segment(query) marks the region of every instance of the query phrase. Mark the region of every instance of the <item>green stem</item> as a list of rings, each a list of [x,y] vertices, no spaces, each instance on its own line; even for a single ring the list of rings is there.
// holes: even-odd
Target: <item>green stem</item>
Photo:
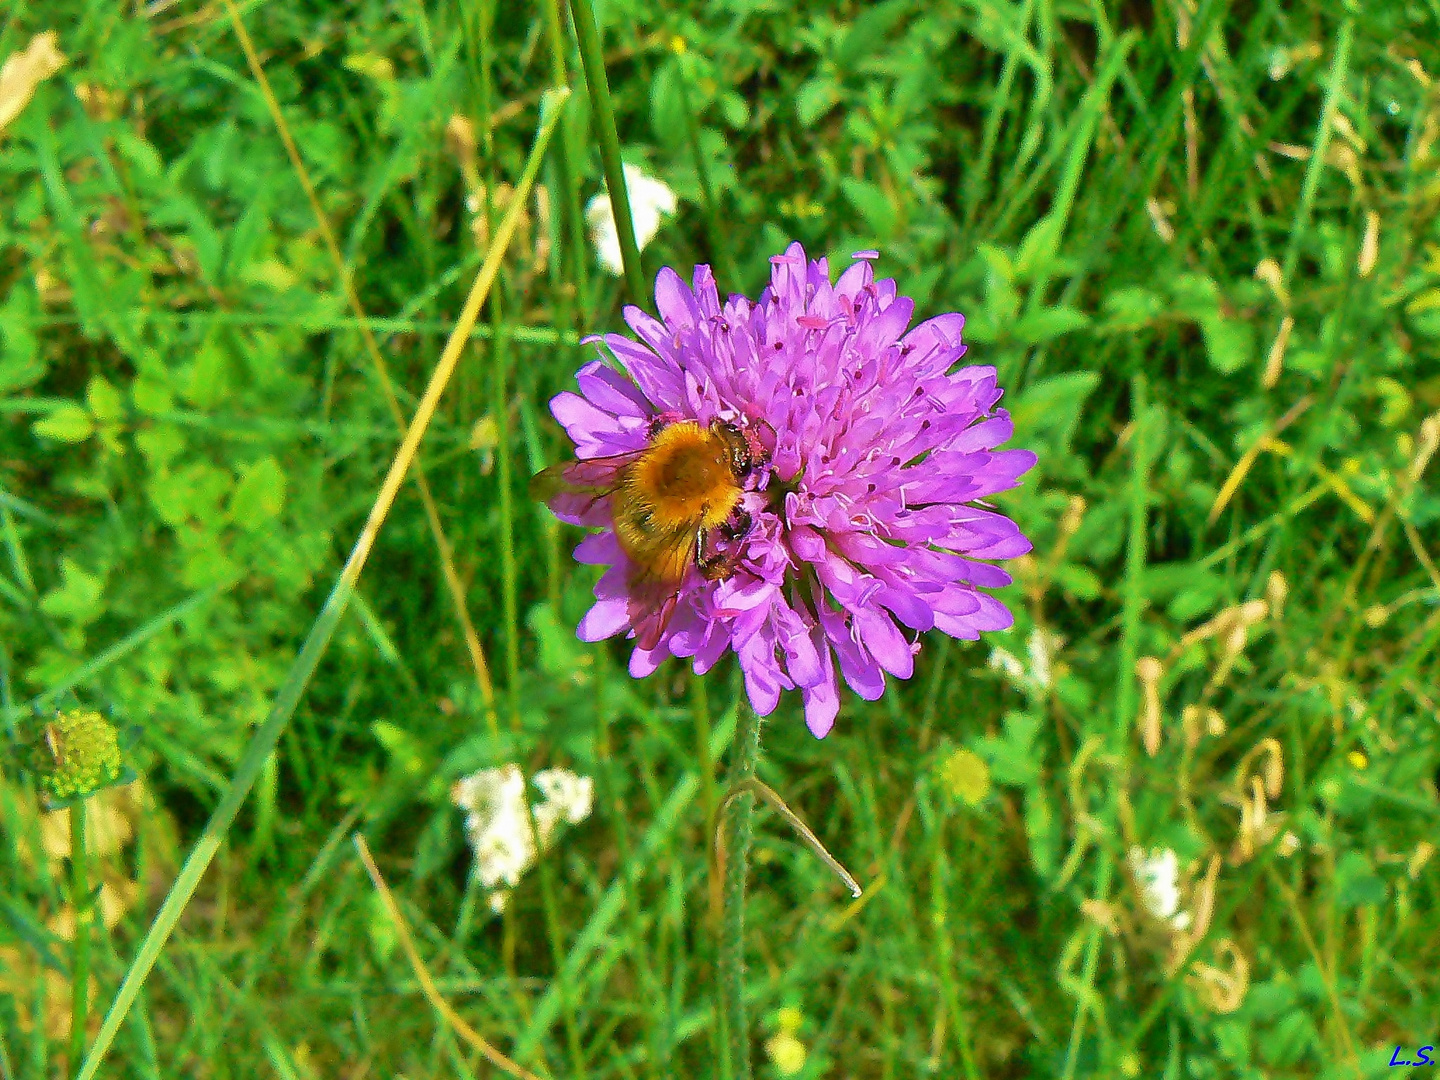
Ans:
[[[719,223],[718,208],[699,138],[699,120],[692,107],[688,86],[690,77],[684,56],[677,57],[679,71],[677,85],[685,118],[687,136],[699,184],[712,260],[719,264],[716,268],[725,275],[725,284],[732,290],[739,290],[741,285]]]
[[[71,901],[75,917],[75,934],[72,946],[72,994],[70,1070],[77,1071],[84,1056],[88,1015],[88,987],[90,972],[90,927],[92,916],[89,895],[86,838],[85,831],[86,807],[83,801],[70,806],[71,876]]]
[[[628,290],[633,303],[643,306],[647,297],[638,248],[634,236],[632,215],[625,183],[617,129],[605,70],[600,37],[590,0],[569,0],[586,82],[591,101],[607,187],[617,231]]]
[[[750,1044],[744,999],[744,919],[745,887],[755,796],[746,790],[731,801],[728,813],[731,835],[724,867],[724,914],[721,933],[720,954],[722,1008],[729,1047],[731,1080],[751,1080]],[[754,779],[759,752],[759,718],[747,701],[739,706],[739,727],[730,774],[732,786]]]

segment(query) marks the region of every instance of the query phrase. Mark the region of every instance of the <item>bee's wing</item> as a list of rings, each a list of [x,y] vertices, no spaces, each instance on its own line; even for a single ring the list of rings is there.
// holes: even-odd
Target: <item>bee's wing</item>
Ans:
[[[677,607],[682,584],[694,563],[698,540],[694,528],[684,527],[672,531],[649,542],[638,560],[633,562],[628,582],[630,623],[635,632],[638,647],[651,650],[658,643]]]
[[[564,462],[549,467],[535,474],[530,480],[529,491],[531,497],[548,505],[563,519],[582,519],[617,486],[622,470],[643,453],[642,449],[617,455]]]
[[[531,496],[541,501],[547,501],[561,492],[585,493],[612,489],[615,485],[621,471],[644,452],[643,448],[617,455],[561,462],[536,473],[531,479],[529,488]]]

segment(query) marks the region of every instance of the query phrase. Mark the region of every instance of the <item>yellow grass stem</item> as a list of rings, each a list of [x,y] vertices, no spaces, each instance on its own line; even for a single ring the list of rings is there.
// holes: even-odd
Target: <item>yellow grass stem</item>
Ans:
[[[441,396],[455,370],[517,226],[548,143],[571,92],[564,87],[545,94],[538,132],[514,199],[495,236],[455,326],[347,562],[311,628],[273,702],[269,715],[253,736],[207,825],[182,867],[127,972],[77,1080],[93,1080],[129,1010],[250,791],[274,751],[326,649],[436,409]]]

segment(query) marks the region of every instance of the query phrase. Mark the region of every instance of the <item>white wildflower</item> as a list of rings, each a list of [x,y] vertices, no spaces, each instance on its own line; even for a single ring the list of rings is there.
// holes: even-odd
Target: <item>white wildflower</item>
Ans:
[[[588,817],[593,807],[593,779],[582,777],[563,769],[551,769],[536,773],[534,782],[544,795],[544,800],[533,811],[542,846],[547,846],[556,824],[561,820],[575,825]]]
[[[466,827],[476,858],[476,874],[482,886],[491,890],[490,905],[496,912],[502,911],[511,890],[538,855],[525,804],[525,780],[518,766],[512,763],[499,768],[483,769],[458,781],[452,789],[452,802],[467,812]],[[534,779],[544,798],[532,808],[541,850],[549,847],[556,825],[562,820],[575,825],[589,816],[593,803],[593,781],[560,768],[539,772]]]
[[[1141,891],[1146,908],[1155,918],[1168,922],[1176,931],[1186,929],[1191,923],[1190,913],[1180,910],[1180,894],[1178,884],[1179,869],[1177,853],[1170,849],[1157,849],[1147,853],[1134,846],[1129,853],[1130,862]]]
[[[1050,634],[1036,627],[1028,638],[1027,645],[1030,662],[1030,675],[1033,681],[1043,689],[1049,689],[1052,682],[1051,657],[1061,642],[1057,635]]]
[[[1036,627],[1029,636],[1026,645],[1028,665],[1010,652],[1002,648],[992,648],[988,663],[989,667],[1002,673],[1015,688],[1031,695],[1042,695],[1051,688],[1053,680],[1053,668],[1052,659],[1064,643],[1063,638]]]
[[[623,170],[637,248],[642,251],[658,232],[662,216],[674,215],[678,201],[673,191],[662,181],[646,175],[637,167],[625,163]],[[591,237],[601,264],[608,272],[617,277],[623,275],[623,265],[615,219],[608,193],[601,192],[587,203],[586,218]]]

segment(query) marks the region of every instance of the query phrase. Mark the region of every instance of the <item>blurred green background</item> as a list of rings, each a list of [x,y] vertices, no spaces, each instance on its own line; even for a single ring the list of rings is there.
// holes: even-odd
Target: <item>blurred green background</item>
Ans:
[[[806,5],[754,0],[659,5],[611,0],[598,11],[624,159],[671,187],[678,203],[644,251],[645,271],[712,262],[723,290],[756,294],[789,239],[840,262],[869,246],[923,315],[964,311],[970,362],[998,365],[1017,436],[1041,463],[1002,503],[1036,542],[1004,595],[1017,626],[976,644],[925,637],[915,677],[868,705],[847,694],[835,733],[817,743],[789,697],[764,728],[761,772],[868,888],[856,903],[774,815],[762,810],[751,885],[750,986],[760,1075],[810,1078],[1378,1076],[1440,1035],[1436,769],[1440,762],[1440,463],[1427,463],[1440,437],[1440,5],[1431,0],[1035,0]],[[493,293],[420,452],[445,555],[414,484],[404,486],[331,649],[110,1052],[101,1076],[498,1077],[425,1001],[389,918],[347,838],[364,831],[442,994],[493,1045],[543,1077],[718,1077],[708,819],[719,800],[739,681],[727,662],[701,682],[676,662],[642,683],[626,676],[624,645],[574,640],[595,574],[568,558],[577,536],[527,499],[525,477],[569,452],[544,404],[592,353],[579,336],[619,328],[624,284],[600,266],[583,215],[602,183],[598,144],[565,6],[449,0],[247,1],[237,6],[337,244],[339,270],[223,0],[9,0],[0,19],[0,58],[50,29],[65,60],[0,133],[0,732],[20,737],[31,701],[69,689],[131,729],[138,784],[101,795],[91,826],[104,927],[95,948],[92,1027],[267,708],[362,526],[400,436],[383,383],[411,416],[532,145],[541,91],[567,81],[576,90]],[[65,829],[0,753],[0,1080],[65,1074],[70,1016]],[[474,878],[454,781],[510,762],[594,778],[594,813],[557,836],[497,916]],[[444,568],[448,559],[478,637],[468,648]]]

